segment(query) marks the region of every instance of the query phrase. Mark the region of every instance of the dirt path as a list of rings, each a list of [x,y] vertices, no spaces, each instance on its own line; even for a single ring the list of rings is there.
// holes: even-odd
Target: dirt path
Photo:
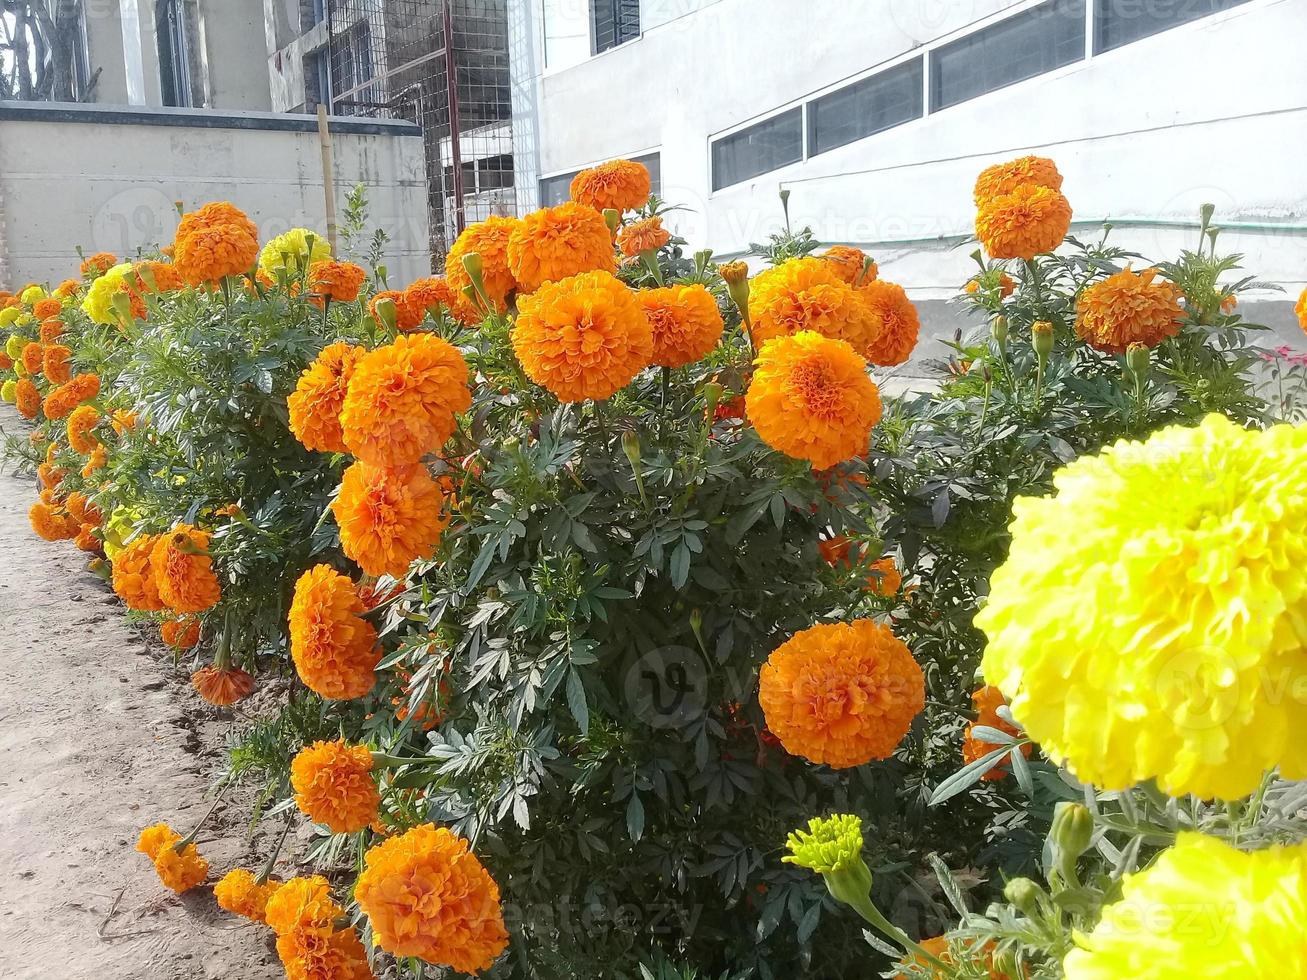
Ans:
[[[134,846],[139,829],[162,818],[185,833],[207,808],[204,793],[217,765],[226,722],[194,696],[125,621],[124,611],[107,587],[84,569],[85,559],[68,542],[44,543],[31,532],[26,514],[36,495],[31,479],[0,473],[0,827],[0,972],[2,980],[177,980],[264,980],[283,976],[265,930],[219,910],[207,885],[180,898],[165,890]],[[221,809],[200,838],[201,851],[211,862],[211,881],[236,864],[254,868],[269,846],[261,831],[250,846],[235,808],[225,828]],[[22,431],[7,405],[0,422],[8,432]]]

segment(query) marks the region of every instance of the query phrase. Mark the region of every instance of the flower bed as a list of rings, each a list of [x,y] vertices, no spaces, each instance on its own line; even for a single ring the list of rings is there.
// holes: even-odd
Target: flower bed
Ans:
[[[325,239],[299,228],[264,244],[236,206],[218,202],[182,216],[174,243],[154,257],[89,256],[76,279],[1,295],[3,396],[36,425],[7,449],[38,472],[33,531],[84,550],[136,619],[156,627],[207,702],[227,710],[271,674],[293,677],[279,713],[235,722],[218,793],[239,782],[260,789],[259,818],[316,824],[309,874],[280,883],[261,869],[210,869],[190,833],[149,826],[138,843],[167,887],[186,892],[211,879],[221,908],[270,927],[289,977],[446,976],[546,977],[1159,976],[1182,972],[1280,978],[1307,970],[1299,923],[1307,912],[1306,794],[1293,781],[1307,776],[1302,557],[1307,431],[1275,423],[1297,399],[1261,390],[1234,258],[1220,257],[1208,209],[1194,250],[1155,265],[1110,243],[1066,238],[1072,211],[1053,161],[1026,158],[986,170],[977,181],[977,272],[957,295],[978,326],[952,339],[936,392],[902,400],[881,397],[875,368],[903,364],[916,346],[920,322],[909,298],[854,247],[821,248],[804,229],[755,248],[756,275],[672,237],[642,166],[618,160],[577,176],[569,204],[471,226],[452,248],[444,274],[392,289],[374,260],[335,258]],[[1180,933],[1175,906],[1198,893],[1241,913]],[[874,927],[863,935],[840,902]]]

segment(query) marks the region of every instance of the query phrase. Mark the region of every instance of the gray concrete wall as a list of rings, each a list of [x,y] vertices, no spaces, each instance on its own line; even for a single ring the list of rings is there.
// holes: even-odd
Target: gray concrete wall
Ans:
[[[260,113],[218,114],[179,110],[134,110],[0,103],[0,284],[60,280],[76,273],[78,245],[87,253],[107,250],[123,258],[171,242],[177,222],[176,200],[191,208],[213,200],[229,200],[249,213],[264,240],[297,225],[325,231],[325,200],[316,123],[309,118]],[[423,144],[419,129],[409,123],[333,121],[337,207],[356,183],[365,184],[370,202],[370,227],[385,227],[391,239],[384,258],[394,282],[404,284],[430,271]]]

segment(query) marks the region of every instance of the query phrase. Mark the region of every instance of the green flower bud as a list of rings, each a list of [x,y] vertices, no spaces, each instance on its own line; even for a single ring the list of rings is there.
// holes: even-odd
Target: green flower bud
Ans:
[[[397,329],[397,308],[393,300],[387,297],[376,302],[375,309],[377,314],[388,329],[393,331]]]
[[[641,453],[641,447],[638,434],[631,430],[623,432],[621,439],[622,448],[633,468],[638,472],[640,467]]]
[[[991,322],[991,335],[998,345],[1001,350],[1005,350],[1009,334],[1009,322],[1007,317],[1002,314],[993,318]]]
[[[479,253],[473,252],[469,252],[462,257],[462,264],[465,270],[472,282],[478,285],[482,284],[483,272],[483,261]]]
[[[1141,380],[1145,379],[1149,373],[1151,365],[1150,349],[1140,343],[1132,343],[1127,347],[1126,356],[1126,361],[1131,373]]]
[[[615,209],[609,208],[603,210],[603,216],[611,234],[615,235],[621,222],[621,212]]]
[[[1029,917],[1035,917],[1040,911],[1039,901],[1043,893],[1041,888],[1029,878],[1019,877],[1008,882],[1004,889],[1004,896],[1009,902]]]
[[[704,384],[702,390],[705,402],[706,414],[711,422],[717,407],[724,392],[722,385],[711,381]]]
[[[1052,352],[1054,345],[1054,332],[1053,325],[1047,321],[1036,321],[1032,326],[1032,345],[1036,354],[1041,360],[1045,360]]]
[[[1083,804],[1063,802],[1056,806],[1050,832],[1050,838],[1064,861],[1069,861],[1072,865],[1089,848],[1093,838],[1094,828],[1092,814]]]
[[[844,814],[810,820],[807,831],[798,830],[788,835],[787,846],[791,853],[781,861],[810,869],[822,875],[832,896],[846,904],[861,908],[868,903],[873,875],[862,857],[863,841],[861,819],[854,815]]]

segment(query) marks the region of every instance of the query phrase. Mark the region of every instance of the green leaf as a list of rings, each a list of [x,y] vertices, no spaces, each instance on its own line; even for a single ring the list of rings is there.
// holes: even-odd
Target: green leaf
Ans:
[[[633,793],[626,808],[626,818],[628,833],[632,841],[639,841],[643,835],[645,827],[645,810],[638,794]]]
[[[928,805],[933,806],[940,804],[960,793],[981,779],[985,773],[997,766],[1010,750],[1010,746],[1000,746],[956,772],[937,787],[928,801]]]
[[[567,677],[566,692],[569,709],[583,735],[588,734],[589,722],[589,712],[583,683],[578,672],[573,668],[568,673]]]

